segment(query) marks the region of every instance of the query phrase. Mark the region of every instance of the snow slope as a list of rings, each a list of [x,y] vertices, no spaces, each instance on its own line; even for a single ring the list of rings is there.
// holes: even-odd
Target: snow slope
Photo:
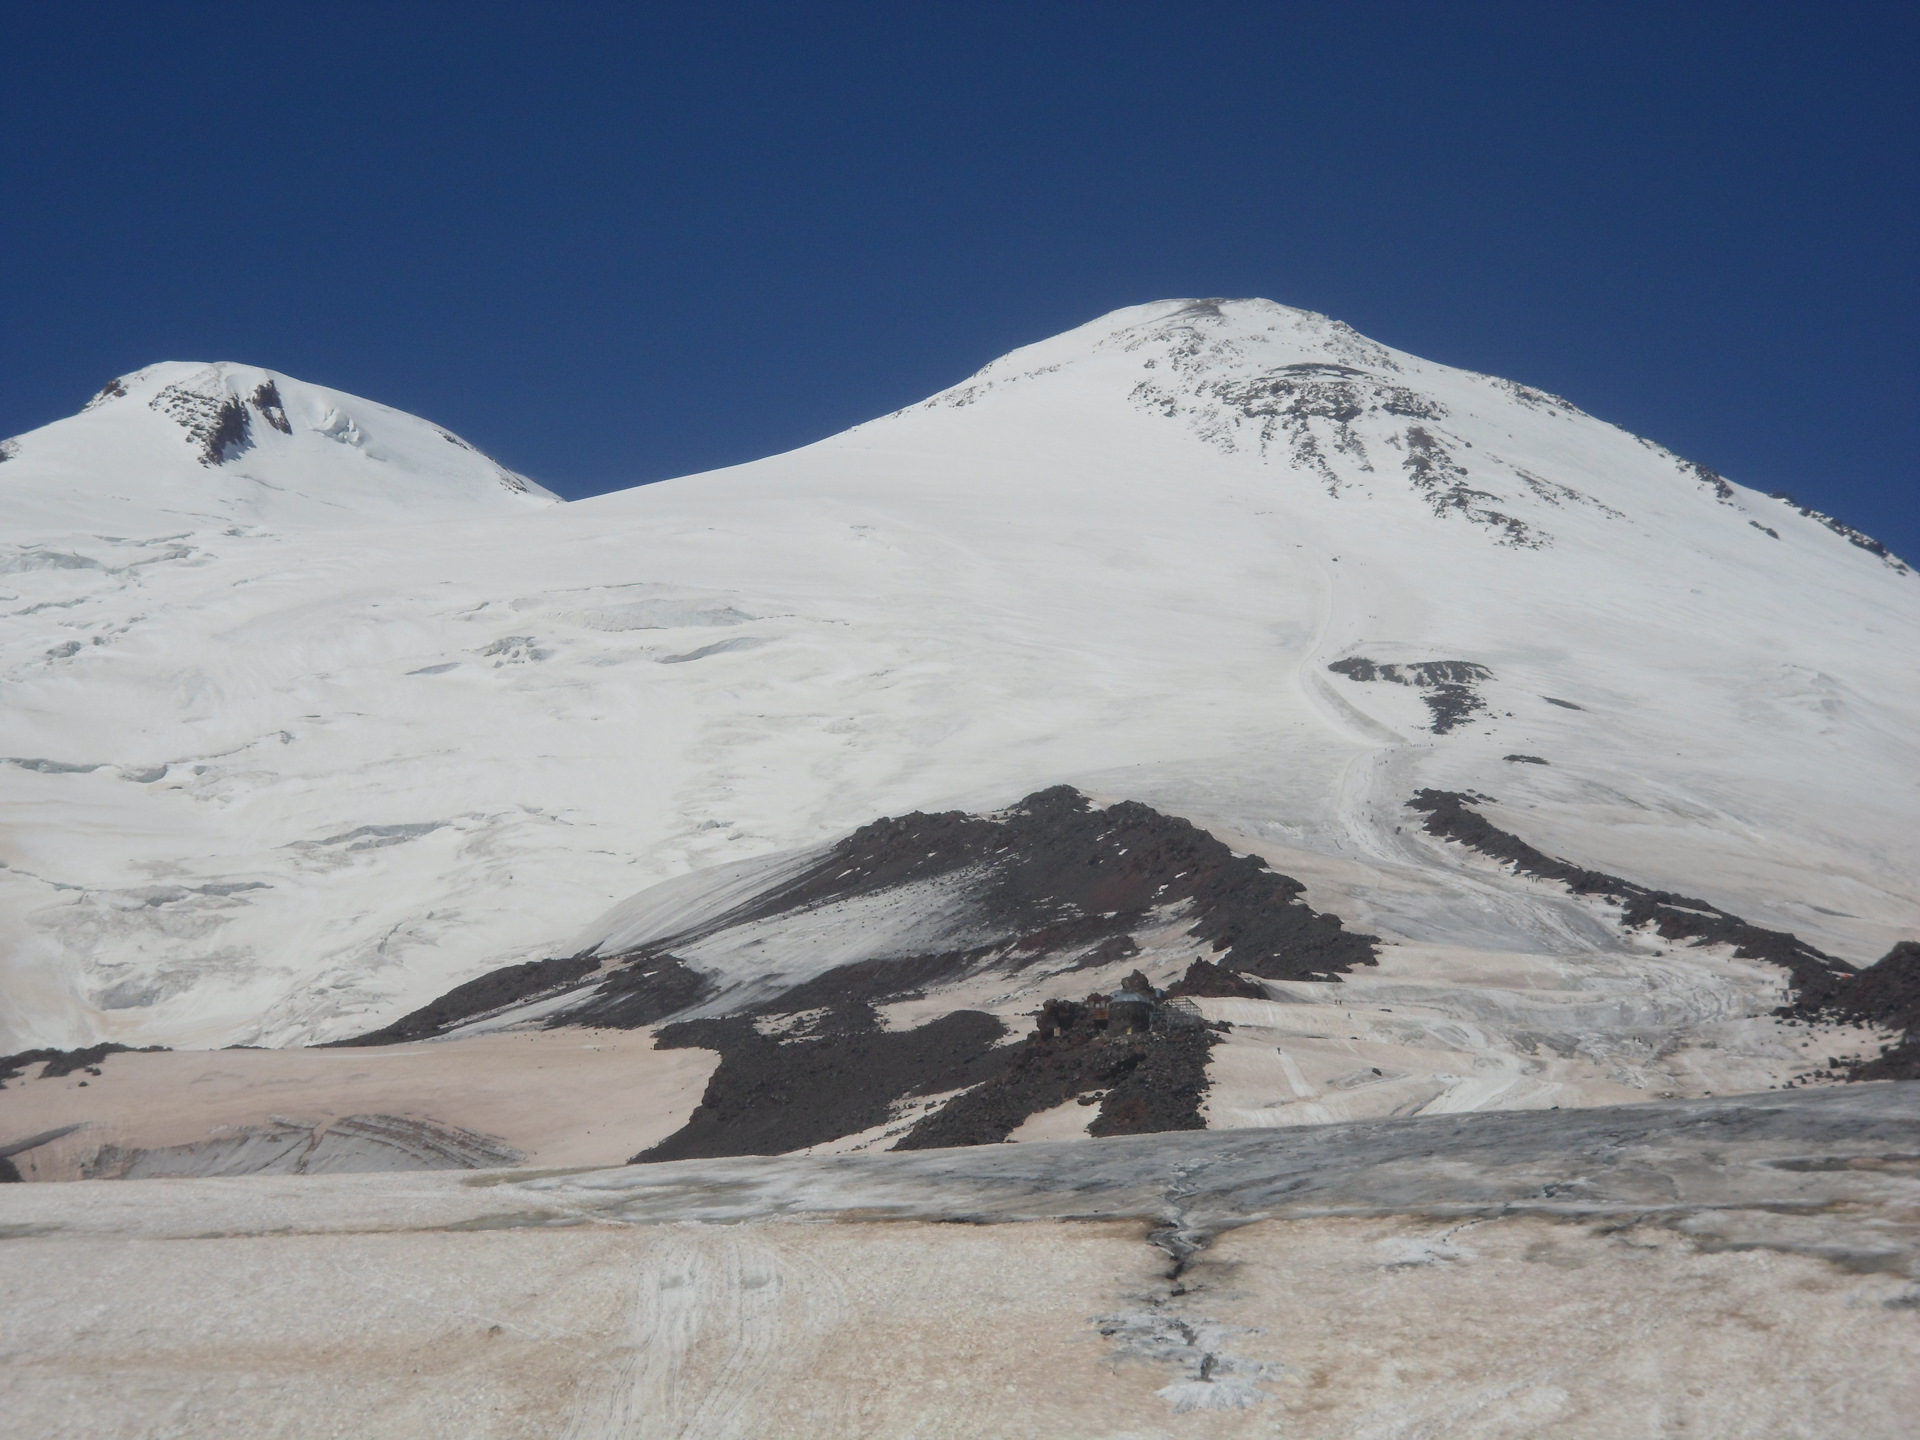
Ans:
[[[1906,1437],[1919,1402],[1920,1182],[1909,1159],[1920,1091],[1877,1084],[1839,1093],[1332,1127],[1286,1135],[1167,1134],[1087,1146],[999,1145],[915,1155],[710,1160],[592,1172],[292,1176],[0,1187],[8,1262],[0,1278],[7,1414],[13,1434],[150,1437],[164,1414],[172,1432],[197,1436],[748,1437],[1435,1437],[1718,1435]]]
[[[4,570],[71,567],[76,557],[49,548],[68,536],[153,541],[154,532],[347,527],[517,514],[555,503],[557,498],[531,480],[503,468],[451,432],[384,405],[246,365],[168,362],[110,381],[79,414],[0,444],[1,542],[16,553],[0,564]]]
[[[1262,301],[1170,301],[1121,311],[1011,355],[925,403],[784,456],[559,507],[420,421],[257,370],[155,366],[95,409],[7,444],[0,772],[0,1051],[38,1043],[286,1044],[364,1031],[485,970],[604,935],[594,917],[654,882],[818,846],[884,813],[997,806],[1060,782],[1184,815],[1308,882],[1310,903],[1397,943],[1574,963],[1608,945],[1522,881],[1418,834],[1404,803],[1422,785],[1497,795],[1506,824],[1551,853],[1708,900],[1865,964],[1917,928],[1920,580],[1860,536],[1723,479],[1535,390],[1390,351],[1323,317]],[[242,406],[251,448],[219,451],[155,403],[181,384],[214,408]],[[250,398],[274,383],[292,434]]]

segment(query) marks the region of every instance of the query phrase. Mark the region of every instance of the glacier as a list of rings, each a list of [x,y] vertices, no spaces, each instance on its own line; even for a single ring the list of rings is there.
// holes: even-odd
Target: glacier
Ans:
[[[0,446],[0,1179],[0,1204],[6,1414],[37,1434],[192,1434],[1381,1436],[1908,1433],[1920,1250],[1916,1085],[1849,1078],[1919,1022],[1920,577],[1873,539],[1784,497],[1764,495],[1526,385],[1430,363],[1268,300],[1171,300],[1125,309],[1006,356],[939,395],[787,455],[569,503],[429,421],[252,365],[167,362],[112,381],[82,412]]]
[[[162,365],[113,383],[86,412],[11,441],[0,469],[6,848],[0,879],[0,1044],[291,1045],[366,1030],[487,969],[558,951],[627,897],[690,872],[814,848],[882,813],[999,806],[1052,783],[1179,813],[1307,880],[1314,904],[1406,940],[1521,952],[1583,945],[1525,885],[1506,884],[1414,837],[1403,802],[1422,786],[1491,794],[1552,854],[1706,898],[1864,965],[1914,928],[1920,731],[1920,585],[1897,558],[1536,390],[1394,352],[1327,318],[1264,301],[1170,301],[1123,310],[1009,355],[921,404],[757,463],[564,504],[425,420],[242,365]],[[1372,677],[1366,667],[1477,666],[1467,718],[1436,734],[1432,687]],[[208,421],[225,407],[248,418],[245,435],[210,458]]]

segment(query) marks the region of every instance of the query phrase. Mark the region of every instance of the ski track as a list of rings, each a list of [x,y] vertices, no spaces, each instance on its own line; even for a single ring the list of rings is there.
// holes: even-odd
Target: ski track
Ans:
[[[692,1436],[742,1440],[764,1433],[761,1392],[771,1371],[797,1369],[795,1347],[809,1348],[809,1337],[830,1333],[842,1318],[842,1296],[831,1278],[809,1266],[791,1249],[776,1251],[742,1228],[676,1227],[671,1239],[650,1249],[635,1269],[628,1335],[617,1373],[573,1413],[563,1434],[570,1440],[672,1440]]]

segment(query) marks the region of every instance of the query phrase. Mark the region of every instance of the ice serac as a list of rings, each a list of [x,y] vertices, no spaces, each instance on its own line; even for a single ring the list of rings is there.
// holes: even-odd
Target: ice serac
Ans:
[[[878,816],[990,814],[1057,786],[1181,818],[1303,884],[1306,905],[1380,941],[1379,964],[1341,979],[1254,977],[1291,1003],[1200,993],[1193,1004],[1247,1032],[1298,1021],[1288,1045],[1213,1049],[1214,1123],[1249,1123],[1762,1088],[1805,1072],[1805,1047],[1772,1016],[1788,984],[1777,966],[1628,930],[1581,898],[1426,833],[1406,803],[1422,790],[1496,799],[1498,824],[1548,855],[1796,937],[1839,962],[1866,965],[1917,929],[1920,579],[1856,531],[1750,489],[1533,388],[1420,360],[1321,316],[1262,300],[1139,305],[1012,353],[938,396],[787,455],[558,507],[424,422],[262,371],[185,365],[141,371],[83,415],[20,438],[0,468],[6,495],[0,785],[10,816],[0,877],[0,1051],[92,1042],[279,1045],[368,1034],[499,968],[586,952],[596,917],[638,894],[666,934],[765,894]],[[1009,1022],[1095,983],[1078,972],[1049,989],[893,1000],[886,1034],[981,1006]],[[938,879],[859,911],[866,934],[943,928]],[[820,910],[812,951],[857,962],[864,938]],[[1201,948],[1179,931],[1148,978],[1165,990]],[[1365,990],[1375,1032],[1336,1024]]]

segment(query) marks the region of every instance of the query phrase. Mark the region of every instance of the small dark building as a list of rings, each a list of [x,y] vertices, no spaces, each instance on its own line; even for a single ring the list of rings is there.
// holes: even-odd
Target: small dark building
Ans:
[[[1150,1029],[1155,1003],[1149,995],[1130,990],[1123,990],[1113,996],[1109,1002],[1109,1033],[1143,1033]]]

